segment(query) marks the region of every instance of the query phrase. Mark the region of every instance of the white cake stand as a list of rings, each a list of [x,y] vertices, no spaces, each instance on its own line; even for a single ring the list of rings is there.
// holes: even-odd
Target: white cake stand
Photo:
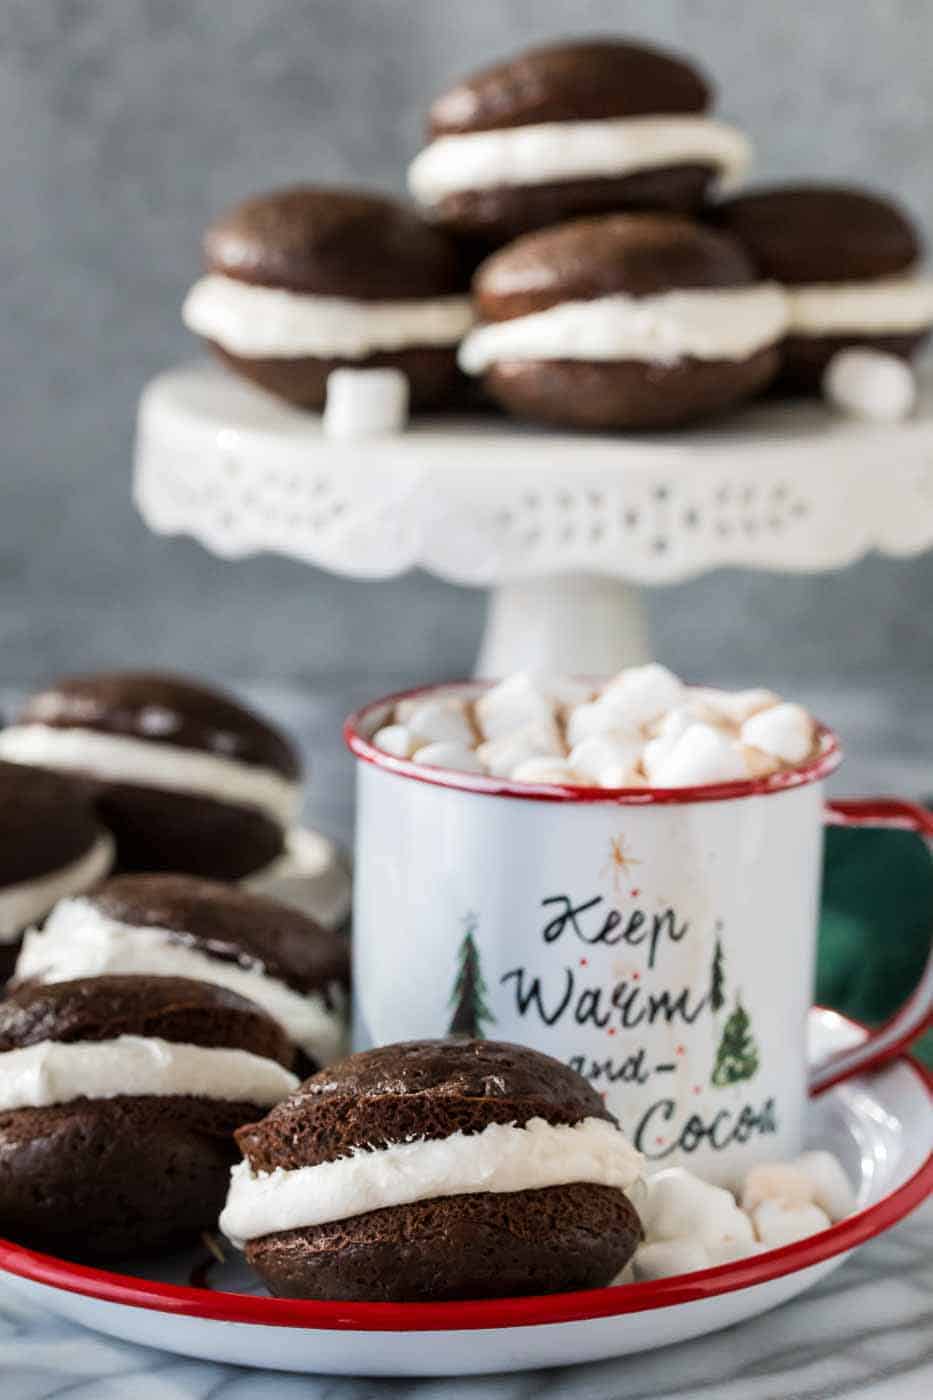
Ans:
[[[270,550],[352,577],[386,578],[418,566],[452,582],[494,590],[477,674],[497,675],[525,666],[603,675],[650,654],[638,588],[683,580],[715,567],[738,566],[795,573],[839,569],[873,550],[900,557],[918,553],[933,544],[933,375],[923,379],[917,416],[899,425],[873,425],[842,419],[818,402],[761,402],[715,426],[664,436],[608,436],[538,430],[494,416],[417,418],[405,433],[349,443],[325,438],[318,415],[299,411],[213,368],[189,367],[166,373],[149,384],[140,403],[134,497],[147,525],[161,534],[188,534],[228,560]]]

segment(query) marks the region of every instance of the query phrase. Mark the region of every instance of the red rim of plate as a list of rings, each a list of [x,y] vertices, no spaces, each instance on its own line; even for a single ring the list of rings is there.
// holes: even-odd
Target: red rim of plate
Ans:
[[[933,1152],[918,1171],[888,1196],[814,1236],[752,1258],[664,1280],[558,1294],[476,1301],[403,1304],[294,1300],[213,1291],[151,1281],[68,1262],[0,1239],[0,1270],[42,1285],[112,1303],[205,1320],[318,1330],[423,1332],[549,1325],[623,1315],[693,1302],[768,1282],[848,1251],[887,1230],[923,1202],[933,1190]],[[893,1061],[907,1065],[922,1082],[933,1107],[933,1074],[909,1055]]]
[[[824,724],[817,724],[818,747],[815,756],[803,766],[763,777],[703,786],[661,789],[581,787],[555,783],[523,783],[484,775],[433,767],[393,756],[375,747],[370,738],[378,720],[400,701],[452,691],[471,694],[487,689],[491,682],[448,682],[406,690],[373,701],[349,716],[343,726],[343,740],[355,757],[387,772],[427,784],[476,794],[545,802],[604,803],[633,806],[678,804],[725,800],[776,793],[822,780],[837,768],[843,755],[837,735]]]

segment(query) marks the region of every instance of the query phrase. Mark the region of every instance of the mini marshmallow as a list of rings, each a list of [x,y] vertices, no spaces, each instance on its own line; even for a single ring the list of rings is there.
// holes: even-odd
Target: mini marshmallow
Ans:
[[[759,1241],[753,1239],[739,1241],[735,1240],[716,1246],[708,1247],[706,1251],[710,1267],[717,1266],[733,1262],[765,1252],[765,1246]]]
[[[765,1200],[774,1200],[786,1208],[795,1208],[813,1203],[815,1198],[814,1187],[810,1177],[796,1164],[781,1162],[761,1163],[750,1169],[745,1178],[741,1198],[741,1207],[750,1214]]]
[[[824,397],[840,412],[864,420],[889,423],[905,420],[914,409],[917,395],[916,379],[909,365],[900,358],[871,348],[849,348],[837,352],[830,361],[823,375],[822,386]]]
[[[373,744],[382,751],[400,758],[410,758],[419,746],[419,740],[406,725],[399,723],[393,723],[378,730],[373,737]]]
[[[816,1150],[802,1154],[794,1163],[796,1169],[807,1176],[813,1188],[812,1199],[827,1215],[834,1222],[841,1220],[856,1209],[856,1198],[850,1182],[839,1160],[831,1152]]]
[[[813,1203],[789,1207],[776,1200],[770,1199],[761,1202],[755,1209],[752,1216],[758,1239],[769,1248],[777,1248],[807,1237],[828,1228],[831,1223],[827,1214],[819,1207]]]
[[[724,719],[735,725],[740,725],[757,712],[780,703],[780,697],[769,690],[761,688],[732,692],[710,687],[693,687],[688,691],[689,699],[688,704],[692,707],[696,701],[715,717]]]
[[[423,741],[440,742],[454,742],[472,746],[474,742],[474,733],[465,712],[462,708],[440,703],[428,702],[413,710],[407,721],[408,728]]]
[[[550,757],[534,757],[526,760],[515,767],[508,776],[515,781],[534,783],[554,783],[564,785],[586,785],[566,760]]]
[[[640,727],[646,725],[666,711],[679,705],[685,697],[685,686],[670,670],[656,663],[624,669],[605,689],[604,698],[616,701],[625,711],[632,727]]]
[[[429,704],[465,712],[468,702],[463,696],[455,692],[435,691],[429,695],[423,692],[399,700],[394,707],[393,719],[397,722],[408,725],[412,715]]]
[[[534,687],[559,707],[568,708],[585,703],[592,699],[596,692],[595,687],[590,683],[570,676],[549,674],[532,670],[526,670],[518,674],[525,677]]]
[[[753,715],[741,727],[741,742],[790,764],[798,764],[808,756],[813,745],[814,727],[812,718],[804,708],[798,704],[783,702]]]
[[[634,1266],[634,1260],[630,1260],[620,1272],[611,1282],[610,1286],[621,1286],[636,1282]]]
[[[635,1281],[652,1281],[698,1271],[710,1267],[709,1256],[706,1249],[696,1241],[682,1239],[644,1244],[637,1250],[633,1260]]]
[[[341,368],[330,372],[327,381],[326,401],[322,423],[325,436],[339,440],[350,440],[403,432],[408,420],[409,388],[407,376],[396,368]]]
[[[728,1190],[710,1184],[682,1169],[670,1169],[648,1179],[643,1199],[636,1203],[642,1222],[646,1241],[651,1244],[664,1241],[685,1241],[698,1242],[705,1248],[719,1250],[753,1244],[755,1236],[749,1218],[739,1208]]]
[[[569,746],[574,747],[589,737],[615,738],[621,741],[640,739],[638,726],[632,722],[628,705],[623,699],[613,699],[604,696],[585,704],[578,706],[569,713],[567,720],[567,738]]]
[[[535,724],[503,735],[480,745],[476,751],[486,770],[494,776],[508,777],[519,766],[530,759],[543,757],[557,759],[563,759],[563,750],[559,732],[554,724]]]
[[[480,773],[484,771],[482,763],[475,752],[465,744],[455,741],[442,741],[429,744],[417,750],[413,756],[415,763],[450,769],[456,771]]]
[[[769,776],[781,768],[780,760],[771,755],[765,753],[761,750],[744,745],[740,745],[749,777],[755,779]]]
[[[555,705],[527,673],[517,673],[488,690],[476,701],[475,710],[478,726],[486,740],[496,739],[508,733],[535,724],[549,724],[554,722]]]
[[[641,759],[642,767],[649,779],[653,779],[656,771],[673,750],[680,737],[700,717],[695,714],[692,706],[682,706],[671,711],[653,726],[655,737],[649,740],[644,746]]]
[[[630,786],[635,780],[635,769],[639,761],[640,747],[639,742],[604,736],[594,735],[580,741],[572,750],[568,759],[571,768],[583,778],[597,786],[612,788]]]
[[[731,782],[746,779],[748,774],[741,748],[721,731],[701,723],[694,723],[683,732],[672,748],[654,767],[650,777],[653,785],[662,788],[670,788]]]

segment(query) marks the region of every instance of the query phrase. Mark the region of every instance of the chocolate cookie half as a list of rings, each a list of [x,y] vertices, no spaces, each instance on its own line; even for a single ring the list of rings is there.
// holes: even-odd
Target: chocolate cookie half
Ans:
[[[0,988],[12,973],[25,929],[43,919],[58,900],[91,888],[108,873],[113,860],[113,839],[99,825],[90,797],[77,782],[57,775],[0,761]]]
[[[607,1285],[634,1253],[641,1225],[625,1192],[640,1175],[641,1161],[586,1080],[555,1060],[524,1047],[487,1041],[453,1040],[394,1044],[349,1057],[310,1079],[260,1122],[243,1127],[236,1136],[246,1160],[235,1168],[221,1226],[277,1296],[392,1301],[463,1299],[552,1292]]]
[[[252,198],[232,209],[209,227],[203,243],[207,274],[193,286],[184,304],[183,317],[189,328],[206,339],[224,363],[265,389],[303,407],[322,407],[329,375],[335,368],[393,367],[407,375],[411,404],[420,408],[441,402],[456,379],[455,347],[470,323],[469,302],[458,255],[444,235],[402,204],[375,194],[308,186],[292,188]]]
[[[814,184],[758,190],[723,202],[712,211],[712,218],[743,245],[762,276],[783,284],[788,296],[788,330],[783,346],[781,382],[792,389],[818,392],[826,366],[838,351],[858,346],[871,347],[909,360],[924,342],[933,326],[933,280],[919,276],[915,270],[923,248],[907,216],[890,201],[862,190],[838,186]]]
[[[624,214],[577,220],[518,240],[487,259],[474,278],[474,300],[480,323],[461,345],[460,362],[466,372],[481,377],[491,396],[516,416],[585,428],[660,428],[681,425],[725,409],[760,390],[777,373],[778,345],[786,326],[785,296],[776,284],[759,282],[747,256],[732,238],[674,215]]]
[[[428,143],[409,168],[411,194],[440,222],[458,233],[498,244],[525,232],[583,214],[651,209],[688,213],[699,208],[710,185],[718,176],[727,186],[741,175],[749,161],[748,143],[740,132],[707,116],[710,86],[690,63],[647,46],[609,39],[562,43],[535,49],[466,78],[438,98],[429,112]]]
[[[349,986],[349,946],[344,936],[324,928],[290,906],[227,885],[185,876],[155,874],[117,876],[83,898],[65,899],[55,907],[43,930],[27,934],[16,970],[16,981],[51,983],[106,974],[150,974],[193,978],[228,988],[250,999],[275,1019],[303,1054],[302,1071],[308,1074],[338,1057],[344,1049]]]
[[[294,748],[280,732],[221,691],[167,673],[117,672],[64,678],[28,699],[13,726],[0,732],[0,758],[80,775],[93,780],[100,817],[116,838],[118,867],[125,871],[178,871],[222,879],[240,879],[272,863],[283,854],[285,831],[295,817],[300,799],[300,763]]]
[[[216,1224],[235,1154],[233,1130],[287,1095],[298,1082],[289,1069],[294,1051],[280,1027],[259,1008],[229,990],[179,978],[100,977],[18,989],[0,1007],[0,1234],[81,1256],[121,1253],[150,1246]]]

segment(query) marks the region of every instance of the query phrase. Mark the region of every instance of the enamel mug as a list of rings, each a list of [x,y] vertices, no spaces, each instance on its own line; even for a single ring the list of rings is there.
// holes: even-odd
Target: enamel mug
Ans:
[[[837,738],[821,727],[814,757],[800,768],[757,779],[700,788],[612,790],[525,784],[414,764],[379,751],[370,739],[390,715],[397,696],[375,703],[348,719],[344,736],[357,761],[357,825],[354,900],[354,1047],[461,1033],[527,1044],[574,1066],[592,1083],[652,1169],[678,1164],[732,1186],[755,1161],[792,1158],[802,1149],[806,1097],[892,1054],[928,1024],[933,1003],[933,964],[905,1008],[867,1042],[816,1068],[807,1064],[806,1020],[813,995],[824,824],[902,827],[933,836],[933,818],[917,806],[890,800],[825,802],[824,781],[841,759]]]

